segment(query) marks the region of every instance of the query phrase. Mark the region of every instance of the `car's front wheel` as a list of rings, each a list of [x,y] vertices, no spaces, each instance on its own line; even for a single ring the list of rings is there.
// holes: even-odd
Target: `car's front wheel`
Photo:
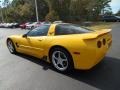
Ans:
[[[73,61],[71,56],[65,49],[59,48],[55,48],[51,50],[50,55],[50,59],[55,69],[56,69],[60,72],[67,72],[73,69]]]
[[[10,53],[15,54],[16,54],[16,50],[13,42],[11,39],[8,39],[7,42],[7,46],[10,52]]]

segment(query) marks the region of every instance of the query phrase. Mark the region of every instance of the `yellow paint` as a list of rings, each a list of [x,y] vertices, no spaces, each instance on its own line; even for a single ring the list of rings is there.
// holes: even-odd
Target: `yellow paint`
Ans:
[[[48,54],[51,47],[56,46],[56,45],[61,46],[67,49],[71,55],[73,59],[74,64],[74,68],[77,69],[81,69],[86,70],[91,68],[101,61],[106,54],[110,46],[107,46],[111,44],[112,42],[112,36],[110,32],[110,30],[103,30],[97,31],[90,33],[82,34],[64,35],[60,35],[56,36],[54,35],[56,24],[51,24],[49,31],[47,36],[31,37],[23,38],[22,35],[14,35],[9,37],[14,43],[16,47],[16,50],[19,52],[34,56],[40,58],[44,57],[42,56],[46,56],[50,55]],[[100,41],[102,42],[103,39],[106,39],[106,45],[103,45],[103,43],[101,48],[99,48],[97,46],[97,42]],[[74,54],[74,52],[80,52],[80,54]],[[16,42],[19,46],[19,47],[16,46]],[[49,59],[48,57],[48,62],[50,62]]]

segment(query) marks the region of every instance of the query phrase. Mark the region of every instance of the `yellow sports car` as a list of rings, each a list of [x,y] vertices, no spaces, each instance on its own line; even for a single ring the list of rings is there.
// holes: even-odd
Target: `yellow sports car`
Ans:
[[[50,63],[52,63],[55,68],[59,71],[61,72],[65,72],[70,70],[74,68],[77,69],[87,70],[90,69],[102,60],[111,45],[112,41],[112,36],[110,32],[112,30],[105,29],[107,30],[103,30],[95,31],[89,30],[85,28],[83,28],[77,25],[64,23],[60,23],[56,24],[46,24],[42,25],[39,27],[30,31],[26,34],[22,35],[15,35],[8,37],[7,42],[7,46],[9,50],[12,54],[14,54],[18,52],[34,56],[35,57],[42,59],[40,60],[45,60]]]

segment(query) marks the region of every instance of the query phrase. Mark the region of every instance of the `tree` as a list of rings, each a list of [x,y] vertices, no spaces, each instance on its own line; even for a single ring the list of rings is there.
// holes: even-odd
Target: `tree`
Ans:
[[[35,6],[34,2],[35,4],[34,0],[13,0],[11,4],[10,4],[8,8],[8,5],[3,8],[4,13],[4,17],[6,17],[8,18],[4,20],[7,22],[13,22],[14,21],[15,23],[15,21],[18,22],[32,21],[36,21],[35,18],[36,14],[35,16]],[[39,20],[45,20],[45,16],[47,15],[48,11],[48,7],[47,3],[43,0],[37,0],[38,4],[38,10],[39,16]],[[6,12],[7,9],[7,14]],[[14,13],[13,11],[14,9]],[[12,11],[12,15],[11,13]],[[14,20],[12,21],[10,20]]]
[[[4,0],[3,2],[3,6],[6,7],[10,4],[10,1],[8,0]]]
[[[101,14],[102,10],[109,6],[109,2],[112,0],[72,0],[71,3],[70,9],[71,11],[71,16],[77,16],[80,20],[84,19],[82,20],[97,20],[98,19],[100,14]]]
[[[69,14],[70,10],[70,6],[71,0],[45,0],[48,4],[49,8],[49,12],[51,12],[53,10],[58,13],[59,16],[61,20],[66,20],[67,18],[68,16],[69,18],[70,12]]]
[[[119,11],[115,14],[119,16],[120,16],[120,10],[118,10]]]
[[[3,0],[3,3],[2,4],[4,8],[4,19],[6,22],[7,18],[7,15],[8,9],[10,2],[9,0]]]
[[[59,16],[58,16],[57,12],[56,12],[53,10],[49,12],[46,17],[46,21],[50,21],[53,22],[57,20],[59,20]]]
[[[112,10],[110,6],[109,6],[107,7],[103,10],[102,16],[103,15],[108,16],[113,15],[113,14]]]
[[[59,17],[60,20],[67,21],[71,21],[69,20],[76,21],[83,21],[94,20],[98,20],[100,15],[103,14],[108,14],[108,11],[110,15],[110,7],[109,2],[112,0],[37,0],[39,17],[39,20],[45,20],[46,17],[48,21],[49,20],[48,17],[51,18],[53,22],[54,14],[56,19],[56,16]],[[35,1],[33,0],[13,0],[11,4],[10,1],[8,5],[8,1],[10,0],[5,0],[4,2],[4,6],[3,11],[4,17],[8,17],[4,20],[7,22],[10,21],[12,22],[13,21],[21,22],[28,21],[36,21],[35,16],[36,18],[35,11]],[[7,13],[5,12],[7,9]]]

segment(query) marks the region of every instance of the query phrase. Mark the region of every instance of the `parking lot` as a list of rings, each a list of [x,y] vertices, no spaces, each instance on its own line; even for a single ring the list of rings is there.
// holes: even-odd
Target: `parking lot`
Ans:
[[[111,49],[107,55],[102,62],[92,69],[88,71],[75,70],[74,72],[66,74],[62,74],[55,71],[51,65],[43,61],[39,60],[36,58],[25,55],[20,54],[14,55],[10,54],[6,46],[6,40],[7,36],[15,34],[23,34],[27,32],[29,30],[14,29],[10,29],[0,28],[0,90],[119,90],[120,88],[120,42],[120,23],[115,23],[112,28],[113,40],[113,44]]]

